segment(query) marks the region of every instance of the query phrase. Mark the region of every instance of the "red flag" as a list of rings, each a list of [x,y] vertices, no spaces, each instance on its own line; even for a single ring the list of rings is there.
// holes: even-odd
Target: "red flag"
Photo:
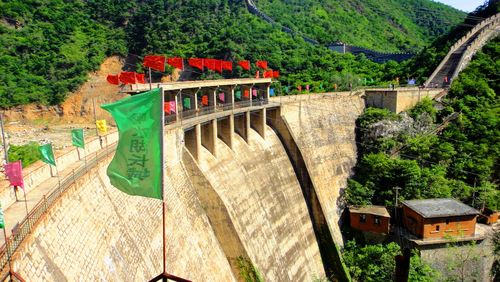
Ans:
[[[164,56],[148,55],[149,56],[145,56],[144,59],[143,65],[146,67],[163,72],[165,71],[165,58]]]
[[[204,66],[205,66],[210,70],[211,70],[215,71],[216,67],[216,60],[214,59],[203,59]]]
[[[222,73],[223,70],[222,65],[223,61],[221,60],[215,60],[215,70],[220,73]]]
[[[239,61],[238,64],[240,66],[244,69],[246,70],[250,70],[250,62],[247,60],[242,60],[244,61]]]
[[[209,103],[208,97],[209,96],[205,95],[203,96],[202,97],[202,105],[208,105]]]
[[[173,67],[179,69],[183,70],[183,59],[178,57],[174,57],[176,58],[168,58],[167,63]]]
[[[249,96],[249,92],[251,91],[247,90],[244,90],[244,97],[248,98]]]
[[[222,69],[225,70],[232,71],[233,67],[233,66],[231,61],[222,61]]]
[[[145,84],[145,75],[143,74],[136,73],[135,76],[137,83]]]
[[[193,67],[197,68],[203,71],[203,59],[197,58],[192,58],[188,60],[188,64]]]
[[[170,103],[168,102],[164,102],[164,111],[166,114],[170,114]]]
[[[256,63],[257,67],[261,68],[262,69],[266,69],[268,68],[268,64],[267,61],[257,61]]]
[[[272,78],[273,76],[273,71],[271,70],[267,70],[269,71],[265,71],[264,74],[264,78]]]
[[[280,72],[278,71],[273,71],[273,77],[275,78],[279,78],[280,74]]]
[[[14,162],[5,164],[4,168],[5,170],[5,174],[9,180],[10,184],[13,186],[20,186],[24,191],[24,183],[22,175],[22,165],[21,161],[18,161]]]
[[[108,75],[107,78],[107,80],[110,84],[119,85],[119,76],[117,75]]]
[[[121,72],[119,76],[119,80],[125,84],[135,84],[136,82],[135,77],[135,73],[133,72]]]

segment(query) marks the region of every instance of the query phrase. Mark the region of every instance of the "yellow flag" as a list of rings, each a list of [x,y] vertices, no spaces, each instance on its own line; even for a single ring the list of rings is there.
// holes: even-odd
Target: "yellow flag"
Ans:
[[[107,133],[107,127],[106,120],[96,120],[96,125],[99,135],[103,135]]]

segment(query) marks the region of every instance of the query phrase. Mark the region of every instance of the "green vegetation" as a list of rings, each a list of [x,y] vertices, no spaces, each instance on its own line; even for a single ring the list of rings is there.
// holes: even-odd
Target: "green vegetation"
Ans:
[[[31,142],[25,145],[10,145],[8,153],[9,153],[9,162],[18,161],[16,160],[21,160],[23,168],[27,167],[31,164],[41,159],[38,149],[39,145],[37,142]]]
[[[131,1],[90,0],[86,1],[0,1],[0,105],[0,109],[28,103],[60,104],[69,92],[77,89],[86,79],[87,73],[96,69],[106,56],[116,54],[124,56],[128,53],[127,68],[141,70],[141,56],[152,53],[185,57],[211,57],[235,61],[243,59],[254,61],[261,59],[268,60],[270,68],[281,70],[280,84],[295,89],[297,85],[311,85],[312,92],[333,90],[335,83],[340,91],[366,83],[375,84],[392,80],[404,70],[399,64],[392,62],[382,65],[371,62],[363,56],[341,55],[320,46],[314,46],[305,42],[300,36],[294,37],[250,14],[245,7],[244,1],[210,0],[177,1],[173,0]],[[438,9],[429,14],[437,15],[438,19],[455,18],[462,13],[425,0],[420,0],[412,4],[406,0],[400,0],[401,6],[396,5],[391,1],[370,1],[366,7],[353,0],[343,0],[348,4],[330,19],[328,17],[312,26],[310,20],[306,23],[319,38],[334,31],[342,41],[355,33],[349,43],[387,50],[394,50],[408,46],[422,46],[426,41],[422,39],[428,34],[414,31],[415,27],[431,27],[431,34],[440,34],[449,27],[448,22],[438,20],[431,23],[422,15],[410,16],[425,9]],[[340,21],[349,20],[350,28],[361,7],[367,14],[370,25],[364,19],[354,32],[337,28]],[[233,73],[225,73],[223,77],[251,77],[257,69],[246,72],[237,66]],[[203,79],[222,77],[214,73],[201,74],[193,72],[186,76],[190,79]],[[283,9],[282,18],[296,18],[296,13]],[[317,9],[317,3],[312,1],[316,6],[309,7],[312,14],[323,13]],[[381,31],[375,34],[373,28]],[[385,8],[391,7],[390,14]]]
[[[250,260],[241,256],[237,258],[237,261],[240,272],[240,274],[246,282],[262,282],[264,281],[257,269],[254,266]]]
[[[498,157],[500,153],[500,101],[496,95],[500,90],[500,36],[484,47],[475,57],[469,66],[453,83],[444,103],[444,108],[437,111],[430,100],[424,100],[406,114],[395,115],[386,110],[368,108],[358,121],[358,141],[360,153],[355,176],[349,180],[346,196],[349,204],[377,204],[393,206],[395,198],[393,187],[397,186],[402,187],[399,200],[425,198],[453,197],[477,208],[488,207],[492,209],[500,209],[499,174]],[[453,120],[438,134],[433,133],[434,129],[453,113],[459,113],[458,118]]]
[[[445,34],[454,26],[463,20],[465,13],[439,3],[422,0],[407,0],[391,1],[369,0],[362,1],[344,0],[311,0],[289,1],[260,0],[255,2],[258,8],[281,24],[306,35],[324,44],[328,44],[339,41],[354,45],[386,52],[417,51],[432,41],[437,36]]]
[[[71,1],[52,0],[50,1],[0,1],[0,107],[4,108],[27,103],[36,102],[47,104],[56,104],[64,100],[68,92],[77,89],[86,79],[87,73],[96,69],[106,56],[113,54],[125,54],[126,50],[122,31],[107,26],[91,19],[89,8],[85,6],[85,2],[77,1]]]
[[[393,281],[393,276],[395,272],[395,257],[402,254],[399,245],[393,242],[388,244],[384,244],[364,245],[358,244],[354,241],[348,241],[345,247],[343,256],[348,266],[349,271],[354,281]],[[437,272],[427,265],[422,262],[417,254],[412,254],[410,261],[410,266],[409,281],[430,282],[435,281],[437,276]]]
[[[492,275],[493,281],[497,281],[500,280],[500,231],[498,228],[494,233],[493,237],[492,242],[493,240],[493,245],[494,263],[492,269]]]

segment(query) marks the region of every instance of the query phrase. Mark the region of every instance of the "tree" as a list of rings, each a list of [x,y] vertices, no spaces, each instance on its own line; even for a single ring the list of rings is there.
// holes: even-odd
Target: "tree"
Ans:
[[[392,281],[392,278],[395,271],[395,256],[399,254],[400,252],[399,246],[395,243],[391,243],[387,245],[381,245],[383,244],[361,246],[357,245],[355,241],[348,241],[345,247],[343,257],[348,268],[352,278],[356,281]]]

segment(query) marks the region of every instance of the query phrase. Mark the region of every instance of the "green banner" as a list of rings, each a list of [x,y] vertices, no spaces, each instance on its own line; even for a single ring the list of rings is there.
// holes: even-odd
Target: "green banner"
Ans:
[[[4,229],[5,227],[5,223],[3,211],[1,207],[1,204],[0,206],[0,229]]]
[[[148,92],[126,98],[111,104],[101,105],[102,108],[111,113],[117,125],[119,133],[119,139],[116,151],[113,159],[107,169],[107,174],[112,185],[127,194],[162,199],[161,174],[162,168],[160,154],[161,115],[163,114],[162,98],[160,93],[160,89],[155,89]]]
[[[184,102],[183,104],[185,108],[190,109],[191,109],[191,99],[189,98],[184,98]]]
[[[84,148],[85,144],[84,143],[84,134],[83,129],[72,129],[71,134],[72,132],[72,144],[77,147],[82,148]]]
[[[38,149],[41,155],[41,160],[46,163],[51,165],[56,166],[56,164],[52,147],[51,143],[49,143],[38,147]]]

